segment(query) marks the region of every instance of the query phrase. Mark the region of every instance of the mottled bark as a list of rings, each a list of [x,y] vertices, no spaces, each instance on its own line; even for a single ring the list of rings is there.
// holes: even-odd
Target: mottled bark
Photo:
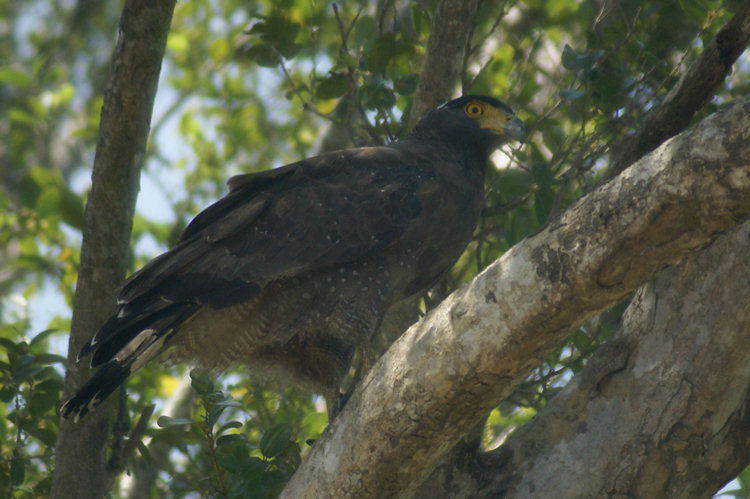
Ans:
[[[750,100],[738,101],[659,147],[616,178],[576,203],[554,223],[515,246],[468,285],[458,290],[399,339],[370,371],[337,419],[320,438],[283,493],[283,497],[379,497],[410,494],[468,429],[475,427],[577,325],[616,302],[646,282],[658,269],[711,242],[750,214]]]
[[[90,371],[86,363],[76,364],[75,357],[81,346],[112,312],[115,304],[115,290],[124,277],[128,260],[130,236],[142,160],[148,135],[154,97],[175,0],[155,1],[132,0],[125,3],[121,18],[118,38],[102,109],[99,133],[92,175],[92,187],[86,206],[81,259],[75,297],[69,344],[68,365],[63,398],[69,397],[89,376]],[[105,447],[108,440],[109,410],[98,410],[79,424],[61,420],[56,447],[55,468],[50,496],[57,498],[71,498],[102,497],[111,478],[105,462]]]
[[[480,455],[477,442],[456,447],[421,486],[416,497],[573,497],[710,497],[750,462],[750,311],[750,250],[750,220],[707,247],[660,271],[648,284],[639,290],[626,311],[622,328],[594,354],[585,368],[530,422],[517,430],[497,449]]]
[[[665,269],[636,293],[624,316],[622,329],[611,339],[533,421],[516,431],[493,456],[485,456],[502,465],[494,469],[495,481],[474,492],[472,497],[496,497],[501,490],[506,497],[655,497],[710,497],[750,462],[750,283],[750,221],[737,228],[708,247]]]

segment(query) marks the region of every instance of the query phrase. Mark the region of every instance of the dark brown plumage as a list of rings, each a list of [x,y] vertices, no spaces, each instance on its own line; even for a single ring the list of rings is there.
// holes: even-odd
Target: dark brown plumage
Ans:
[[[266,172],[236,176],[229,181],[230,193],[198,215],[188,226],[175,247],[150,262],[126,281],[118,299],[119,309],[80,351],[79,359],[91,355],[91,366],[102,366],[62,409],[63,416],[78,419],[94,408],[133,372],[167,348],[174,357],[211,368],[224,368],[237,362],[269,374],[285,376],[325,395],[330,409],[356,348],[367,358],[369,340],[390,305],[427,289],[454,264],[469,241],[480,214],[483,197],[484,169],[490,153],[509,138],[523,138],[523,124],[499,100],[481,96],[467,96],[450,101],[430,113],[402,140],[387,146],[344,150],[321,155]]]

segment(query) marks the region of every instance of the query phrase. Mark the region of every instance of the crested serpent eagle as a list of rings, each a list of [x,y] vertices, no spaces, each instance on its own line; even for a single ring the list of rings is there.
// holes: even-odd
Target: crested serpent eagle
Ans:
[[[91,357],[91,366],[100,368],[62,408],[63,417],[77,420],[98,405],[140,367],[167,349],[173,358],[215,370],[242,363],[257,372],[284,377],[324,395],[331,415],[339,401],[339,386],[348,371],[355,349],[367,359],[370,338],[391,305],[430,288],[457,260],[471,238],[480,215],[484,194],[484,171],[490,154],[507,140],[524,138],[524,126],[507,105],[491,97],[467,95],[443,104],[423,118],[405,138],[382,147],[365,147],[332,152],[260,173],[240,175],[229,180],[229,193],[191,220],[174,248],[154,259],[127,279],[118,297],[118,310],[84,346],[77,358]]]

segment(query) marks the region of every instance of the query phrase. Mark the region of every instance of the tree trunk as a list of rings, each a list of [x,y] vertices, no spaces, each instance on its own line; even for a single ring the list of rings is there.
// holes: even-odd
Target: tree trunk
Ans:
[[[135,202],[139,186],[140,170],[148,134],[154,97],[175,0],[158,1],[130,0],[125,4],[121,18],[118,38],[102,109],[100,126],[92,177],[92,187],[86,207],[81,256],[69,341],[68,362],[63,398],[67,399],[91,374],[86,363],[76,364],[76,356],[80,348],[113,311],[116,290],[124,278],[129,256],[130,238]],[[98,498],[104,495],[111,478],[106,466],[105,451],[108,438],[109,412],[103,407],[78,424],[62,420],[58,432],[51,498]]]
[[[593,355],[586,367],[529,423],[513,432],[500,448],[480,455],[477,446],[457,448],[420,488],[418,497],[530,497],[709,497],[750,463],[750,286],[750,220],[743,225],[716,240],[710,246],[659,272],[650,282],[636,293],[624,316],[623,327]]]
[[[377,497],[412,494],[446,452],[521,382],[574,327],[625,297],[664,266],[705,245],[750,215],[750,100],[737,102],[667,142],[610,182],[579,201],[548,227],[516,245],[468,285],[453,294],[419,323],[408,330],[371,369],[342,412],[315,445],[282,494],[286,497]]]
[[[515,432],[496,454],[504,454],[506,474],[480,495],[493,498],[500,489],[508,497],[529,497],[529,493],[543,497],[710,497],[750,462],[750,252],[750,221],[735,230],[717,240],[709,247],[664,270],[637,292],[624,316],[622,329],[596,353],[584,370],[530,423]]]

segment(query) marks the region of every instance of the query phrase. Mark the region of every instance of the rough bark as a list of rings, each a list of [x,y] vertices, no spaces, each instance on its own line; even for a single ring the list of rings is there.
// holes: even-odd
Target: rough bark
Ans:
[[[436,8],[422,68],[409,118],[408,126],[409,130],[429,111],[452,96],[464,64],[464,58],[474,25],[474,21],[479,5],[478,0],[440,0]]]
[[[125,275],[129,252],[129,242],[143,156],[148,135],[154,97],[175,0],[158,1],[130,0],[125,3],[119,26],[119,33],[103,103],[97,146],[92,175],[92,187],[86,206],[81,259],[74,303],[68,354],[68,366],[63,397],[67,398],[89,377],[90,371],[86,363],[76,364],[75,357],[81,346],[112,312],[115,304],[115,291]],[[102,497],[111,478],[106,467],[105,448],[108,438],[109,410],[97,411],[78,425],[61,420],[57,441],[51,497],[62,498]]]
[[[750,42],[750,2],[737,10],[733,17],[715,36],[708,44],[700,55],[682,75],[677,83],[664,98],[645,118],[635,135],[625,137],[620,143],[613,147],[615,154],[607,172],[607,178],[612,178],[645,154],[653,150],[664,141],[683,130],[696,114],[715,93],[719,86],[730,72],[734,63]]]
[[[318,441],[283,493],[283,497],[378,497],[411,494],[445,452],[455,445],[464,433],[481,422],[489,410],[512,391],[574,327],[619,300],[647,281],[658,269],[703,246],[750,214],[750,100],[734,103],[666,143],[611,181],[576,203],[554,223],[515,246],[467,286],[458,290],[425,318],[406,332],[370,371],[339,416]]]
[[[530,497],[709,497],[750,463],[750,297],[750,221],[737,228],[708,247],[665,269],[636,293],[624,316],[622,329],[596,353],[589,363],[533,421],[516,431],[503,446],[481,461],[499,464],[493,471],[485,467],[484,476],[495,476],[492,483],[472,492],[472,497]]]

